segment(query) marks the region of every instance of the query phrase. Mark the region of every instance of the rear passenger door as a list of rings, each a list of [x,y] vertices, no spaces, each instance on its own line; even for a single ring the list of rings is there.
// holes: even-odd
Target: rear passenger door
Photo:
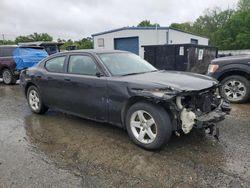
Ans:
[[[44,67],[45,68],[43,74],[39,74],[35,75],[37,83],[38,81],[39,88],[41,91],[43,101],[49,106],[52,106],[60,109],[64,107],[63,101],[64,101],[66,96],[64,93],[64,86],[66,71],[66,60],[67,56],[65,55],[60,55],[62,56],[57,56],[50,59],[45,62]]]
[[[67,104],[65,108],[70,111],[85,117],[97,120],[104,121],[107,119],[107,82],[106,77],[102,76],[97,77],[97,73],[101,72],[101,69],[98,64],[92,56],[88,54],[74,54],[69,56],[67,69],[68,77],[64,84],[66,86],[64,92],[67,93],[68,98],[67,99]]]

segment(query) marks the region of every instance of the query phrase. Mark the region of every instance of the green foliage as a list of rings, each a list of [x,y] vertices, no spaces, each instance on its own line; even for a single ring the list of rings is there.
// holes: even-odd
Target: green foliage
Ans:
[[[0,40],[0,45],[14,45],[16,43],[14,41],[8,40]]]
[[[195,34],[203,36],[210,38],[210,45],[214,45],[215,44],[214,37],[214,33],[224,26],[225,23],[230,19],[234,12],[234,11],[230,9],[223,11],[219,8],[215,8],[213,9],[207,9],[204,14],[204,15],[201,16],[193,23],[188,22],[184,23],[174,23],[170,25],[170,27],[181,30],[194,33]]]
[[[86,38],[84,38],[78,41],[73,41],[70,39],[66,41],[64,40],[58,39],[58,42],[64,42],[64,43],[61,47],[61,49],[65,49],[64,50],[68,48],[66,47],[74,46],[78,49],[92,49],[93,47],[93,42],[92,38],[88,37]]]
[[[250,11],[250,0],[239,0],[238,5],[238,10],[241,11]]]
[[[76,41],[76,45],[78,49],[92,49],[93,47],[93,43],[92,38],[88,37],[86,38],[81,39],[83,40]]]
[[[184,23],[175,23],[171,24],[171,27],[177,29],[208,37],[210,39],[209,44],[215,46],[220,47],[218,48],[223,50],[236,49],[250,49],[250,0],[239,0],[238,5],[236,10],[229,9],[223,11],[219,8],[209,9],[206,10],[203,15],[196,19],[196,21],[192,23],[188,22]]]
[[[193,32],[193,28],[191,27],[193,27],[193,23],[189,22],[184,22],[186,23],[172,23],[170,26],[170,28],[172,28],[180,30],[189,32]]]
[[[138,27],[157,27],[155,26],[159,27],[161,26],[157,23],[152,24],[149,20],[144,20],[140,22],[137,26]]]
[[[52,41],[53,39],[49,34],[45,33],[40,33],[42,34],[36,33],[31,34],[26,36],[18,36],[14,41],[8,40],[0,40],[0,45],[15,44],[21,43],[23,42],[27,42],[44,41]],[[75,46],[77,50],[78,49],[89,49],[93,48],[93,41],[91,37],[86,37],[88,38],[84,38],[78,41],[74,41],[70,39],[66,41],[67,40],[61,39],[56,40],[59,42],[63,42],[64,43],[60,48],[64,50],[68,48],[66,47]]]
[[[15,43],[29,42],[42,41],[52,41],[53,39],[49,34],[45,33],[40,33],[42,34],[36,33],[32,34],[31,34],[27,36],[19,36],[15,39]]]
[[[233,17],[219,30],[214,34],[215,43],[219,48],[224,50],[231,49],[249,49],[250,47],[250,11],[242,11],[235,13]]]

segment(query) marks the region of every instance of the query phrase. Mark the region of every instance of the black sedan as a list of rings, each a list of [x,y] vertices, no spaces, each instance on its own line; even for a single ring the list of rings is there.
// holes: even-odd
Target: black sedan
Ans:
[[[197,74],[170,71],[158,70],[138,56],[128,52],[118,51],[104,51],[86,50],[84,51],[74,51],[59,53],[48,57],[35,66],[26,70],[21,73],[20,83],[23,88],[28,101],[29,106],[34,113],[43,114],[50,108],[56,109],[85,118],[97,121],[110,123],[126,129],[132,140],[138,145],[147,149],[155,149],[160,148],[163,144],[169,140],[173,132],[179,135],[183,133],[187,134],[194,128],[206,129],[211,134],[216,123],[224,119],[225,115],[229,112],[230,107],[216,92],[218,85],[217,81],[210,77]]]

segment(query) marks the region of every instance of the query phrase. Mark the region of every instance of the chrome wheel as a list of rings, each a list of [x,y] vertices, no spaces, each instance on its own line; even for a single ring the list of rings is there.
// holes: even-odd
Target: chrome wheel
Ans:
[[[140,142],[144,144],[148,144],[152,143],[155,139],[157,135],[157,126],[153,117],[147,112],[142,110],[138,110],[133,113],[130,120],[130,126],[133,134],[136,139]]]
[[[10,71],[8,70],[4,70],[2,75],[4,83],[6,84],[10,84],[11,82],[12,76]]]
[[[224,93],[228,100],[233,101],[239,101],[243,99],[245,97],[247,88],[246,87],[243,83],[238,80],[228,80],[222,87]]]
[[[40,101],[39,96],[37,92],[38,91],[32,90],[29,92],[29,100],[30,108],[31,106],[32,110],[36,111],[39,110],[40,105]]]

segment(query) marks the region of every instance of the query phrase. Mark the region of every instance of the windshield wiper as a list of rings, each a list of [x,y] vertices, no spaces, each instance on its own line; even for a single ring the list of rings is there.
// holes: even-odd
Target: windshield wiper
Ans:
[[[157,71],[159,70],[151,70],[153,71],[140,72],[134,73],[130,73],[121,75],[121,76],[125,76],[134,75],[148,73]]]
[[[120,75],[122,76],[126,76],[139,74],[146,73],[144,72],[140,72],[136,73],[131,73]]]

